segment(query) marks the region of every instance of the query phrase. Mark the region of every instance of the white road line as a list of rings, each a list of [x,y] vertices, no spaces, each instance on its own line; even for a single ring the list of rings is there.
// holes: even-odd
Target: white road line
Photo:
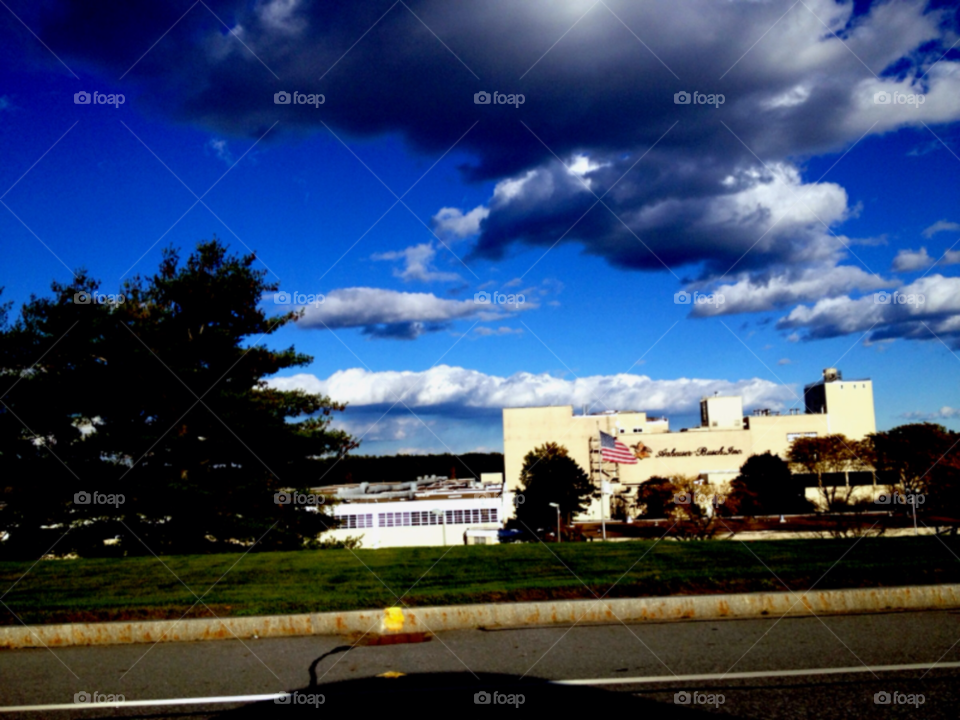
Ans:
[[[559,685],[613,685],[661,683],[670,684],[697,682],[713,682],[724,680],[747,679],[883,672],[960,668],[960,662],[944,662],[940,663],[919,663],[911,664],[845,667],[743,672],[723,674],[702,674],[673,676],[665,675],[654,676],[557,680],[549,682]],[[102,703],[70,703],[0,707],[0,713],[61,710],[82,710],[97,707],[111,707],[115,708],[132,707],[260,702],[285,697],[291,693],[273,693],[269,694],[140,700]],[[323,686],[317,686],[316,690],[322,690]]]
[[[143,706],[160,706],[257,702],[286,697],[291,693],[280,693],[249,695],[221,696],[145,700],[135,700],[114,702],[64,703],[59,704],[31,705],[0,707],[0,713],[60,710],[82,710],[94,708],[115,708]]]
[[[913,664],[865,666],[762,671],[671,676],[667,675],[634,677],[598,678],[552,681],[553,684],[568,685],[614,685],[660,683],[675,684],[679,682],[712,682],[724,680],[767,678],[880,672],[890,672],[920,670],[960,668],[960,662],[945,662],[941,663],[917,663]]]

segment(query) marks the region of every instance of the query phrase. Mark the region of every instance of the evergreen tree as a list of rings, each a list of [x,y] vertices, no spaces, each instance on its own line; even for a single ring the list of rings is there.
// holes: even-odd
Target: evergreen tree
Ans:
[[[9,473],[5,495],[12,547],[22,545],[41,523],[76,528],[56,548],[95,551],[104,533],[122,536],[121,545],[128,553],[205,551],[232,541],[248,544],[261,538],[260,547],[300,547],[328,525],[329,516],[274,502],[274,493],[283,488],[306,488],[320,478],[320,461],[357,446],[346,433],[331,429],[332,413],[345,407],[319,394],[271,389],[264,379],[279,372],[308,364],[313,359],[290,348],[271,351],[261,341],[298,318],[295,310],[270,318],[260,306],[264,296],[279,289],[254,267],[255,256],[233,257],[217,239],[200,243],[184,264],[175,250],[168,249],[155,276],[128,280],[113,303],[90,301],[100,287],[83,272],[70,285],[53,284],[53,298],[30,298],[16,322],[0,336],[0,365],[5,379],[19,379],[0,407],[0,423],[5,429],[20,423],[14,438],[4,436],[0,459]],[[123,495],[122,505],[75,504],[75,492]]]

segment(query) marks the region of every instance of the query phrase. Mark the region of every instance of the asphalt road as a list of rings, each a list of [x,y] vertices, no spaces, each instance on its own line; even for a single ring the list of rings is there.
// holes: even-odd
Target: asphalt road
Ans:
[[[122,694],[126,700],[166,699],[267,694],[299,690],[289,706],[272,702],[113,708],[104,706],[16,713],[17,717],[211,717],[219,713],[248,717],[272,716],[287,712],[352,714],[381,709],[396,712],[433,708],[444,713],[604,711],[615,712],[639,710],[643,717],[696,717],[688,708],[737,717],[764,718],[957,717],[960,712],[960,667],[869,672],[864,666],[960,662],[960,612],[926,612],[852,616],[565,627],[442,633],[424,642],[351,648],[339,638],[322,637],[213,642],[0,651],[0,707],[73,703],[75,693]],[[860,672],[803,675],[776,674],[783,670],[857,668]],[[609,680],[599,686],[563,686],[543,684],[543,680]],[[686,691],[713,704],[676,705],[675,693]],[[474,704],[475,692],[491,691],[492,706]],[[773,673],[762,677],[698,677],[753,672]],[[890,692],[892,704],[876,705],[875,693]],[[376,677],[385,673],[404,673],[403,677]]]

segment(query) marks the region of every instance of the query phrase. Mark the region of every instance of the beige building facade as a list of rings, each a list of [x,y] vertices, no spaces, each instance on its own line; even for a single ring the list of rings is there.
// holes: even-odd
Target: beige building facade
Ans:
[[[566,447],[571,455],[599,486],[601,480],[612,482],[613,493],[627,491],[656,476],[690,475],[713,484],[722,484],[736,477],[741,466],[751,455],[769,452],[785,457],[792,442],[798,437],[842,434],[857,441],[876,431],[871,380],[844,381],[839,371],[828,367],[819,381],[804,388],[804,413],[798,409],[784,413],[761,409],[744,416],[741,398],[736,396],[704,397],[701,402],[701,425],[672,433],[664,418],[649,418],[645,412],[621,411],[576,415],[572,406],[509,408],[503,410],[505,478],[507,489],[517,491],[520,487],[520,475],[525,455],[544,443],[555,442]],[[599,430],[612,435],[631,449],[638,462],[632,466],[599,462]],[[596,504],[585,514],[599,518],[600,507]]]

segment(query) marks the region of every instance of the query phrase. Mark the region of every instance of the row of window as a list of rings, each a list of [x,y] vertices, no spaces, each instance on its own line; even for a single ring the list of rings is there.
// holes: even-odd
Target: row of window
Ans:
[[[376,518],[378,527],[396,527],[438,525],[445,524],[451,525],[485,523],[498,523],[498,510],[494,508],[475,508],[477,509],[446,510],[445,515],[427,511],[385,512],[377,514]],[[348,529],[374,528],[374,514],[369,513],[340,515],[341,527]]]

